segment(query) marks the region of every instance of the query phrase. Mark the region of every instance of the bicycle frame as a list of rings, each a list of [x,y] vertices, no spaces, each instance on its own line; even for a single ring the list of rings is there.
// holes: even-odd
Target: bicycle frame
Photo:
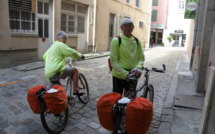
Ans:
[[[125,96],[124,94],[124,90],[123,92],[123,96],[127,97],[131,99],[137,98],[136,97],[137,93],[143,89],[144,87],[148,87],[149,83],[148,84],[149,78],[150,73],[149,75],[150,70],[146,68],[142,68],[147,72],[145,72],[144,77],[145,77],[145,81],[143,85],[144,86],[142,86],[138,89],[136,89],[137,84],[138,80],[138,79],[130,81],[130,88],[127,94]],[[133,92],[133,96],[132,94]]]

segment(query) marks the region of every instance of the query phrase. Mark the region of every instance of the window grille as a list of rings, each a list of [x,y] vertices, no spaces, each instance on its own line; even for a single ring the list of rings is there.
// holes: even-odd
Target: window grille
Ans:
[[[152,22],[156,22],[157,20],[157,10],[152,10],[152,14],[151,19]]]
[[[87,6],[85,5],[73,3],[70,3],[62,2],[62,6],[61,21],[61,30],[65,31],[69,33],[84,33],[85,31],[85,18],[87,10]]]
[[[85,17],[80,17],[79,15],[78,20],[78,32],[80,33],[84,33],[85,19]]]
[[[24,11],[31,12],[32,10],[32,0],[9,0],[9,9],[14,9]]]
[[[81,13],[85,14],[86,12],[86,7],[84,6],[78,6],[77,12],[80,13]]]
[[[65,14],[61,14],[61,30],[66,31],[68,30],[66,30],[67,24],[66,25],[67,22],[67,15]]]
[[[75,18],[74,20],[75,16],[73,16],[69,15],[68,18],[68,32],[70,33],[75,32]]]
[[[37,7],[38,11],[38,15],[39,14],[49,15],[49,3],[42,2],[38,1]]]
[[[10,28],[12,31],[13,32],[22,32],[31,33],[35,32],[35,13],[32,12],[32,0],[9,0],[9,12]]]
[[[64,2],[62,2],[62,10],[74,11],[75,13],[75,4],[68,3]]]
[[[44,19],[40,18],[42,19],[38,19],[38,36],[42,38],[43,37],[44,37],[48,38],[49,36],[49,20],[48,19]]]

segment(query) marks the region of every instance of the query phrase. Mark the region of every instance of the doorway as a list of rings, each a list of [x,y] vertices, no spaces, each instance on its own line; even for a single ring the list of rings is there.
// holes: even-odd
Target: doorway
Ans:
[[[150,47],[159,46],[163,46],[163,41],[162,43],[163,37],[163,29],[151,29],[150,38]]]
[[[108,51],[110,48],[111,41],[116,34],[116,14],[110,13],[109,29],[109,40]]]
[[[52,23],[51,18],[52,18],[51,14],[52,16],[51,4],[50,0],[38,0],[37,3],[37,14],[38,34],[39,38],[38,53],[39,58],[42,59],[43,54],[45,53],[47,49],[51,46],[52,41],[52,37],[53,38],[51,33],[52,33],[51,25]]]
[[[172,46],[182,46],[183,48],[186,38],[186,34],[181,34],[171,33],[173,34],[169,34],[173,37],[173,42]]]

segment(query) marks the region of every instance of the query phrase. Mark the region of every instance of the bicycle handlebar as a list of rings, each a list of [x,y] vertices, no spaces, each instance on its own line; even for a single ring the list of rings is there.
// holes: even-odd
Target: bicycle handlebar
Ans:
[[[166,68],[165,64],[162,64],[163,69],[162,70],[160,69],[155,68],[149,69],[145,67],[142,67],[142,70],[145,70],[147,72],[151,71],[161,73],[165,73],[166,69]],[[130,73],[126,76],[126,80],[129,81],[137,81],[138,79],[134,73]]]
[[[156,72],[163,73],[166,71],[166,67],[165,64],[162,64],[163,69],[161,70],[162,69],[152,68],[151,70],[147,68],[143,67],[142,69],[148,71],[152,71]]]
[[[137,81],[138,79],[134,73],[130,73],[126,76],[126,80],[129,81]]]

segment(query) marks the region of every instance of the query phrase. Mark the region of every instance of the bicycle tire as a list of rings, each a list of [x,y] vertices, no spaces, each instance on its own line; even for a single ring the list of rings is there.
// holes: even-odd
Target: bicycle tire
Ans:
[[[68,116],[69,112],[68,111],[68,107],[66,110],[61,113],[57,115],[51,113],[47,111],[47,108],[45,102],[41,102],[40,111],[41,111],[40,116],[42,124],[46,131],[51,134],[58,134],[64,130],[67,124],[68,120]],[[54,117],[58,118],[60,122],[61,119],[60,115],[61,117],[64,113],[64,117],[65,116],[63,121],[62,124],[62,125],[59,123],[55,123],[55,124],[53,123],[51,127],[51,124],[49,124],[47,119],[46,118],[47,115],[52,115]],[[53,127],[54,125],[58,127],[55,130]]]
[[[82,73],[79,73],[79,85],[81,84],[82,87],[79,86],[80,90],[81,89],[82,91],[83,89],[85,94],[83,95],[81,95],[77,94],[78,98],[81,103],[86,104],[88,103],[90,98],[89,91],[89,87],[87,81],[85,77]]]
[[[150,86],[144,88],[143,91],[144,89],[143,94],[142,98],[143,97],[149,99],[153,104],[154,98],[154,87],[152,85],[148,85]]]

